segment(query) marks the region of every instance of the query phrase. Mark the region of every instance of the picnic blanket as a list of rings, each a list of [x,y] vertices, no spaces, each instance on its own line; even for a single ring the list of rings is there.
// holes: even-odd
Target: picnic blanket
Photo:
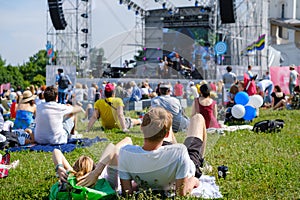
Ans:
[[[91,146],[95,143],[99,142],[108,141],[108,139],[106,138],[99,138],[98,136],[92,139],[88,138],[73,139],[69,139],[67,144],[53,145],[48,144],[46,145],[36,144],[32,144],[16,147],[12,147],[7,150],[9,152],[16,152],[25,150],[36,151],[51,152],[55,149],[59,149],[64,153],[73,151],[76,148],[82,148]]]
[[[207,131],[207,133],[212,133],[221,132],[225,131],[232,132],[239,130],[243,130],[245,129],[252,130],[253,128],[253,126],[249,125],[242,125],[226,126],[225,125],[221,128],[210,128],[206,129]]]
[[[202,175],[199,180],[200,180],[200,182],[199,187],[193,189],[191,193],[192,195],[193,196],[206,199],[213,199],[224,198],[219,190],[219,186],[216,185],[214,176]]]

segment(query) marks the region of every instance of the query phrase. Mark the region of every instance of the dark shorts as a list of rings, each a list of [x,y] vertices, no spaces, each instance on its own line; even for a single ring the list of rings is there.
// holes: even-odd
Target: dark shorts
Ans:
[[[194,162],[196,168],[195,177],[200,178],[200,177],[202,174],[201,169],[199,168],[203,167],[203,160],[204,162],[203,156],[200,151],[200,150],[202,146],[203,142],[200,138],[194,137],[187,137],[184,142],[184,144],[187,148],[190,159]],[[165,141],[163,141],[163,146],[167,145],[171,145],[172,143]]]
[[[200,177],[202,174],[201,169],[199,168],[203,167],[203,160],[204,162],[203,156],[200,151],[201,148],[203,143],[201,139],[196,137],[187,137],[184,142],[184,145],[187,147],[190,158],[194,163],[196,168],[196,170],[195,177],[200,178]]]

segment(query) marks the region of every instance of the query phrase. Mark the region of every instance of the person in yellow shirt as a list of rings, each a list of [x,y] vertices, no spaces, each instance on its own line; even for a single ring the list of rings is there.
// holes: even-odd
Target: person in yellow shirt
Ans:
[[[100,119],[103,128],[106,129],[120,128],[123,132],[129,132],[129,128],[133,127],[135,125],[141,124],[141,120],[139,119],[134,119],[125,117],[123,111],[124,104],[121,98],[115,97],[115,86],[111,83],[107,83],[104,90],[104,94],[106,98],[100,99],[94,104],[94,110],[93,115],[90,119],[86,130],[88,132],[91,128],[97,119]]]

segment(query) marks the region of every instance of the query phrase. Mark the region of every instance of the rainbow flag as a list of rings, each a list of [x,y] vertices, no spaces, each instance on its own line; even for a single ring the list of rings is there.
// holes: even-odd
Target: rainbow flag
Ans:
[[[246,50],[248,51],[246,52],[250,52],[256,50],[260,50],[264,49],[265,45],[265,34],[262,34],[264,35],[259,36],[258,40],[247,46]]]
[[[264,49],[265,45],[265,34],[264,34],[260,36],[256,42],[255,46],[256,50],[260,50]]]

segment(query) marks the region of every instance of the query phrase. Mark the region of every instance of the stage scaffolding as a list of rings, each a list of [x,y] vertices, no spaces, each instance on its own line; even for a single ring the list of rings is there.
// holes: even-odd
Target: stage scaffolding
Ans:
[[[226,42],[229,48],[228,52],[224,55],[224,59],[221,64],[226,65],[234,65],[245,66],[245,70],[248,65],[260,66],[262,74],[267,69],[268,63],[268,43],[269,29],[268,24],[269,0],[235,0],[236,14],[236,22],[233,24],[221,24],[221,20],[217,20],[218,24],[217,25],[216,32],[223,35],[220,39]],[[259,39],[258,38],[261,34],[266,34],[265,43],[265,48],[261,51],[257,51],[247,52],[246,47]],[[218,1],[216,1],[216,6],[218,6]]]
[[[92,0],[63,0],[62,3],[63,11],[67,24],[65,30],[57,30],[53,27],[51,19],[49,13],[49,9],[47,9],[47,29],[47,42],[50,42],[54,47],[54,51],[57,51],[56,63],[51,62],[50,64],[53,64],[63,66],[76,66],[76,69],[80,76],[84,76],[89,68],[90,59],[89,57],[89,53],[92,46],[92,29],[91,25],[92,15]]]

